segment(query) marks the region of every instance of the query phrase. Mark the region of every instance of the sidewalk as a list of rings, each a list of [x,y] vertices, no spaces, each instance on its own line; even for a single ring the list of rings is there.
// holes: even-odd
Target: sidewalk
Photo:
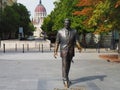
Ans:
[[[82,87],[86,90],[120,90],[120,77],[119,79],[120,73],[120,64],[116,63],[110,63],[106,61],[99,58],[98,55],[102,53],[90,53],[84,52],[80,53],[76,53],[74,59],[74,63],[72,63],[70,73],[70,79],[72,82],[72,84],[69,89],[64,89],[63,82],[62,84],[61,65],[61,59],[59,56],[56,60],[53,56],[53,52],[48,52],[44,53],[38,52],[29,52],[25,53],[0,53],[0,90],[79,90],[74,88],[78,87]]]

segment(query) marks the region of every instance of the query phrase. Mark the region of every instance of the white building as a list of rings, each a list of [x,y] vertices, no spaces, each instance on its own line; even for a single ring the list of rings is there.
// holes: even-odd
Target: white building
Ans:
[[[40,0],[38,5],[36,6],[35,11],[34,17],[32,21],[35,28],[36,28],[34,34],[35,38],[40,38],[42,31],[41,26],[43,23],[43,21],[47,14],[46,11],[45,7],[42,5],[41,0]]]

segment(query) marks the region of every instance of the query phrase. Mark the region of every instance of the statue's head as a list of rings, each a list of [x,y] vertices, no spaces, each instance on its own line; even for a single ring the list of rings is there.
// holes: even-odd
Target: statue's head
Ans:
[[[71,20],[68,18],[67,17],[64,21],[64,27],[68,29],[69,27],[70,29],[71,24]]]

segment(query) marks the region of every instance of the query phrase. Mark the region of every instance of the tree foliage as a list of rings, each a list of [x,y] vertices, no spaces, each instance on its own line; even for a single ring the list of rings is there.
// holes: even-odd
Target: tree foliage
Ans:
[[[44,23],[41,28],[43,29],[41,30],[45,30],[43,31],[50,33],[52,30],[53,22],[50,17],[49,15],[48,18],[47,16],[44,20]]]
[[[76,15],[83,15],[88,16],[88,17],[92,15],[92,12],[96,4],[100,1],[102,0],[93,0],[95,1],[91,0],[79,0],[78,4],[76,4],[77,7],[81,7],[81,9],[74,12],[73,14]]]
[[[15,3],[16,4],[14,4],[11,6],[6,6],[4,10],[2,10],[1,14],[0,25],[1,30],[0,28],[1,35],[0,35],[3,39],[6,38],[4,39],[13,38],[10,36],[14,36],[14,38],[18,36],[18,31],[19,27],[23,27],[24,29],[24,34],[26,35],[30,33],[28,32],[32,32],[34,29],[34,28],[31,22],[30,21],[30,15],[28,11],[24,5]],[[10,35],[13,34],[15,35]]]
[[[80,0],[77,5],[78,7],[82,7],[83,8],[78,10],[77,12],[77,9],[74,13],[74,15],[80,16],[83,15],[87,17],[84,22],[85,25],[87,25],[87,27],[93,28],[97,29],[95,31],[95,33],[107,32],[114,29],[115,28],[119,28],[120,20],[119,21],[120,16],[119,12],[120,8],[119,6],[120,4],[120,0],[94,0],[94,2],[91,0]]]
[[[3,15],[3,19],[2,17],[4,29],[3,31],[5,32],[9,32],[16,31],[16,27],[18,27],[19,20],[19,16],[18,13],[16,13],[12,7],[8,6],[4,9]]]
[[[33,31],[33,28],[31,28],[30,23],[32,24],[30,20],[30,14],[26,7],[22,4],[18,3],[20,4],[16,4],[16,2],[12,7],[15,11],[15,12],[19,14],[19,27],[23,27],[24,33],[26,36],[29,32]],[[30,27],[29,28],[29,26],[30,26]],[[32,29],[32,30],[31,31],[31,29]]]
[[[75,1],[69,0],[61,0],[54,2],[55,8],[54,9],[48,17],[45,18],[48,18],[46,19],[44,21],[43,26],[44,26],[43,30],[49,29],[47,31],[51,30],[52,31],[56,31],[63,27],[63,22],[65,18],[71,18],[73,21],[72,17],[73,18],[72,12],[73,12],[75,7],[74,7],[78,0],[73,0]],[[51,23],[53,24],[48,28],[44,28],[47,27],[46,21],[48,23]],[[48,19],[49,17],[49,22],[48,21]]]

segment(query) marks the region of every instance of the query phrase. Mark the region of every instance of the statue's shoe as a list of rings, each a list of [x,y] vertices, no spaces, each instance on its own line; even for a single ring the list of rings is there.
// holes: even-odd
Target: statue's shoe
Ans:
[[[65,88],[69,88],[70,84],[71,86],[71,81],[63,81]]]

